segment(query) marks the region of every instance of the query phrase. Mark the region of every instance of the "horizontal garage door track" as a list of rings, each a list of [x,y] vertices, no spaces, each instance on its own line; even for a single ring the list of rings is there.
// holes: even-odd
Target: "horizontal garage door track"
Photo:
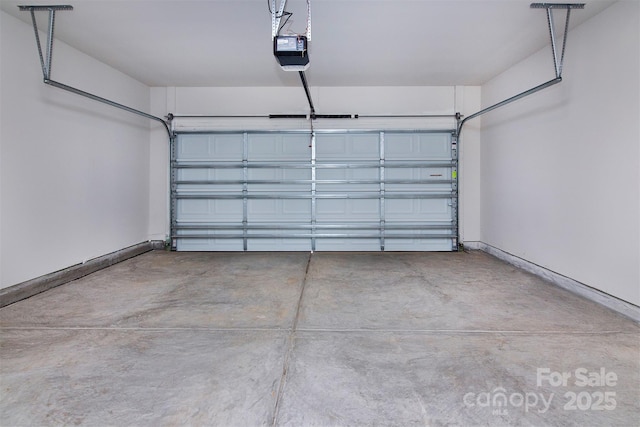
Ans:
[[[640,417],[640,327],[634,322],[596,304],[558,288],[483,253],[198,253],[153,251],[0,310],[0,426],[59,425],[213,425],[220,426],[521,425],[636,426]]]

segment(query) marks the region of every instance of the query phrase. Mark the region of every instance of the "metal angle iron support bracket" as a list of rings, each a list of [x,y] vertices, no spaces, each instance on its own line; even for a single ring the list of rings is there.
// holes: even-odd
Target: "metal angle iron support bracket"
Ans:
[[[243,227],[243,251],[247,252],[248,248],[248,182],[249,178],[248,171],[248,161],[249,143],[249,139],[248,135],[245,131],[243,134],[243,158],[242,162],[243,166],[243,182],[242,186],[243,204],[243,217],[242,221]]]
[[[451,171],[451,183],[452,195],[451,204],[453,224],[453,231],[456,237],[452,237],[452,251],[458,251],[458,242],[460,241],[459,224],[459,207],[458,198],[459,192],[458,190],[459,186],[458,182],[459,176],[459,169],[458,161],[459,157],[458,146],[458,138],[455,132],[451,134],[451,156],[453,164]]]
[[[317,187],[316,183],[317,179],[317,144],[316,133],[312,130],[310,143],[311,153],[311,223],[311,251],[312,253],[316,251],[316,237],[315,239],[317,220]]]
[[[306,33],[307,41],[311,41],[311,8],[310,4],[311,0],[307,0],[307,24]]]
[[[21,5],[17,7],[22,11],[29,11],[31,15],[33,28],[37,47],[43,74],[43,82],[46,84],[111,106],[162,123],[170,139],[173,138],[174,134],[165,120],[161,118],[110,100],[76,88],[53,80],[51,78],[55,19],[55,12],[58,10],[73,10],[73,6],[69,5]],[[41,45],[35,12],[38,11],[49,11],[46,52],[44,53]]]
[[[566,43],[569,27],[570,15],[571,9],[584,9],[585,3],[532,3],[529,8],[536,9],[546,9],[546,14],[550,37],[554,66],[557,78],[561,77],[562,73]],[[554,9],[566,10],[565,24],[562,42],[562,47],[558,58],[558,49],[556,41],[556,32],[553,14]]]
[[[286,5],[286,0],[280,0],[279,6],[278,6],[276,11],[276,0],[270,0],[270,7],[272,18],[272,41],[277,36],[280,28],[281,22],[284,12]],[[306,35],[307,41],[311,41],[311,11],[310,0],[307,0],[307,10]]]
[[[178,172],[174,167],[170,167],[170,197],[169,201],[170,219],[170,249],[173,251],[177,250],[177,239],[174,237],[177,233],[178,224],[177,219],[178,212],[177,191]],[[170,138],[170,165],[173,165],[177,159],[177,145],[178,141],[175,136]]]
[[[73,6],[69,5],[50,5],[46,6],[38,5],[21,5],[17,7],[22,11],[29,11],[31,16],[32,23],[35,34],[36,42],[41,64],[44,80],[49,80],[51,76],[51,70],[53,43],[53,38],[55,22],[55,12],[58,10],[73,10]],[[40,40],[35,12],[38,11],[48,11],[49,13],[47,37],[46,54],[43,54],[42,46]]]
[[[386,191],[385,182],[386,178],[385,169],[385,134],[382,130],[379,135],[379,178],[380,184],[379,190],[380,196],[379,200],[380,236],[380,247],[381,251],[385,251],[385,229],[386,217],[385,213],[386,209],[385,198],[385,189]]]
[[[278,33],[280,26],[281,19],[283,15],[286,4],[286,0],[280,0],[280,6],[276,12],[276,0],[271,0],[271,8],[270,6],[272,17],[272,39],[275,39]]]
[[[459,122],[457,133],[459,137],[464,125],[467,121],[482,115],[488,112],[535,93],[541,90],[561,82],[562,80],[562,72],[564,57],[569,26],[570,12],[573,9],[584,9],[585,3],[531,3],[529,8],[536,9],[546,9],[554,63],[555,78],[490,106],[466,117]],[[562,42],[562,49],[559,57],[558,57],[552,11],[554,9],[563,9],[567,10],[565,22],[564,34]]]

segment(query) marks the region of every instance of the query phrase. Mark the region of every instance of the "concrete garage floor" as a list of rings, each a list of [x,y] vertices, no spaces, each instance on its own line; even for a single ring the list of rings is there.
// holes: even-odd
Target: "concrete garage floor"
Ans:
[[[1,345],[0,426],[56,425],[126,426],[203,425],[229,426],[474,425],[636,426],[640,424],[640,326],[632,321],[482,253],[305,253],[172,253],[155,250],[34,297],[0,309]]]

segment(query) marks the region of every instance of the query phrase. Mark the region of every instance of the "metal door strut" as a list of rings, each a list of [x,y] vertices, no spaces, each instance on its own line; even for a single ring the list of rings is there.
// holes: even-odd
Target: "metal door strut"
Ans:
[[[165,120],[161,118],[93,94],[53,80],[51,78],[55,16],[56,10],[73,10],[73,6],[69,5],[22,5],[17,7],[22,11],[29,11],[31,15],[35,38],[42,69],[44,83],[88,98],[144,117],[162,123],[170,138],[172,138],[173,134]],[[35,13],[37,11],[49,11],[48,30],[46,52],[44,55],[41,45]]]

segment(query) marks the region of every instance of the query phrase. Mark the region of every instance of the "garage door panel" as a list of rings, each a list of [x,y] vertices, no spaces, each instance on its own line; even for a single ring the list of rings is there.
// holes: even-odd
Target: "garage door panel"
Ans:
[[[236,252],[244,250],[242,240],[240,239],[228,239],[230,238],[218,239],[213,238],[209,239],[196,239],[182,238],[177,240],[177,251],[223,251]]]
[[[451,238],[441,239],[389,239],[389,238],[385,240],[385,250],[390,251],[451,251]]]
[[[379,171],[378,167],[373,168],[344,169],[318,169],[316,172],[316,176],[319,181],[326,180],[377,180],[379,177]]]
[[[255,192],[259,193],[288,192],[309,192],[311,188],[311,171],[303,169],[267,169],[261,168],[259,169],[252,169],[248,170],[248,191],[252,193]],[[263,183],[259,183],[255,181],[266,181]]]
[[[227,134],[217,135],[196,134],[194,135],[185,135],[182,139],[178,149],[180,159],[189,160],[242,160],[243,147],[242,144],[243,139],[242,135],[225,135]]]
[[[321,196],[325,194],[329,195],[342,195],[367,193],[373,193],[372,195],[376,198],[379,191],[379,184],[330,184],[320,183],[316,185],[318,192]]]
[[[320,169],[316,171],[317,182],[317,188],[319,192],[333,193],[378,191],[380,188],[380,184],[375,182],[379,180],[379,168],[359,168],[357,169]],[[350,181],[348,182],[340,182],[324,183],[321,181]],[[356,183],[352,181],[366,181],[375,183]]]
[[[378,239],[363,239],[353,238],[349,239],[341,238],[325,238],[321,239],[318,239],[316,243],[316,250],[319,251],[380,251],[380,244]]]
[[[207,222],[213,220],[227,222],[231,221],[242,222],[242,200],[178,200],[178,216],[180,222]]]
[[[315,151],[310,133],[278,131],[199,134],[180,134],[173,150],[172,177],[172,234],[177,250],[365,250],[453,250],[456,246],[457,225],[456,220],[457,196],[454,184],[451,133],[358,131],[320,131],[315,133]]]
[[[178,209],[179,217],[181,222],[187,222],[191,221],[204,222],[208,221],[212,218],[216,218],[217,221],[242,221],[242,214],[237,211],[242,208],[241,201],[231,200],[180,200],[178,203]]]
[[[307,169],[267,168],[262,168],[258,169],[248,169],[248,178],[250,181],[261,180],[297,180],[304,179],[308,180],[311,179],[311,171]]]
[[[338,195],[342,195],[366,193],[373,193],[372,196],[377,197],[379,190],[380,185],[376,184],[333,184],[319,183],[316,185],[319,195],[321,196],[325,194]]]
[[[210,206],[210,201],[206,200],[180,200],[178,203],[179,217],[186,219],[195,219],[199,217],[209,217],[211,213]]]
[[[264,134],[266,135],[252,134],[248,134],[248,160],[260,161],[271,160],[277,161],[286,160],[309,160],[311,149],[310,146],[310,136],[302,134],[300,135],[275,134]]]
[[[451,176],[451,167],[430,167],[426,166],[422,168],[397,168],[389,167],[385,168],[386,177],[390,180],[437,180],[435,179],[449,180]]]
[[[337,199],[330,199],[326,200],[317,200],[317,222],[336,222],[340,223],[345,222],[372,221],[379,221],[379,204],[378,200],[372,199],[359,200]]]
[[[450,201],[446,199],[441,200],[437,199],[418,200],[414,199],[396,199],[385,201],[385,217],[387,221],[397,221],[407,223],[411,223],[429,221],[451,221],[451,210]]]
[[[247,250],[252,251],[311,251],[311,244],[309,240],[297,238],[293,239],[279,238],[263,239],[265,238],[255,239],[248,238],[248,246]]]
[[[248,220],[255,222],[269,221],[270,222],[303,222],[308,221],[311,210],[311,204],[309,200],[277,200],[269,199],[261,200],[248,200]]]
[[[378,192],[380,188],[380,184],[374,183],[359,183],[358,181],[374,182],[379,180],[379,170],[371,168],[359,168],[357,169],[321,169],[317,171],[317,176],[318,182],[317,186],[318,194],[326,193],[341,194],[366,193],[369,192]],[[324,183],[321,181],[344,181],[340,183],[336,182]]]
[[[183,169],[177,173],[177,181],[180,186],[179,194],[196,194],[204,192],[236,193],[242,190],[242,175],[241,171],[225,169],[218,170],[210,169]],[[233,183],[226,183],[231,181]]]
[[[451,185],[451,168],[432,168],[426,167],[424,168],[386,168],[385,172],[388,183],[385,185],[385,189],[391,193],[396,192],[450,192],[452,188]],[[414,183],[405,183],[410,180]]]
[[[398,194],[411,193],[415,194],[416,190],[415,185],[407,184],[387,184],[386,187],[388,194]],[[451,184],[429,184],[428,186],[426,185],[418,190],[418,192],[423,193],[429,193],[446,194],[450,193],[451,189]]]
[[[435,159],[449,159],[451,155],[450,135],[446,134],[433,133],[421,134],[407,134],[409,133],[397,134],[390,133],[385,135],[385,157],[389,160]]]
[[[342,161],[346,159],[357,160],[374,160],[379,158],[378,134],[330,134],[328,135],[318,135],[316,138],[316,153],[318,161],[326,161],[335,160]]]

